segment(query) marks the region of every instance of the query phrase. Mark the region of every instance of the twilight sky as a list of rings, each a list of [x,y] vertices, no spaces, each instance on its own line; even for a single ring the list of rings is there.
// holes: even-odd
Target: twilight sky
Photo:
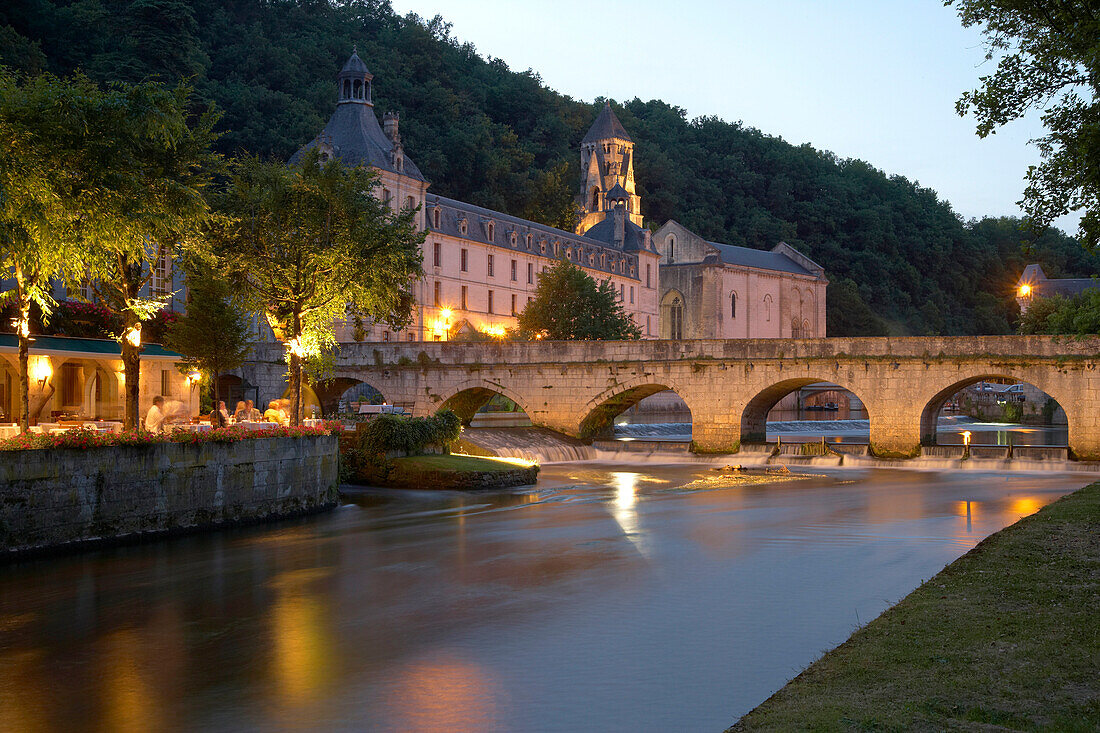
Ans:
[[[551,88],[584,101],[604,95],[618,101],[660,99],[687,110],[689,118],[708,114],[754,127],[797,145],[806,142],[844,157],[861,158],[890,174],[901,174],[937,191],[965,218],[987,215],[1018,215],[1024,172],[1040,158],[1028,140],[1042,133],[1037,117],[1012,125],[981,141],[974,133],[974,122],[955,115],[954,104],[960,93],[976,86],[979,75],[993,71],[984,60],[979,32],[962,28],[954,11],[937,0],[607,0],[391,0],[396,11],[429,18],[438,14],[453,24],[452,36],[475,45],[481,55],[503,59],[513,70],[534,69]],[[1078,217],[1065,217],[1057,223],[1074,234]]]

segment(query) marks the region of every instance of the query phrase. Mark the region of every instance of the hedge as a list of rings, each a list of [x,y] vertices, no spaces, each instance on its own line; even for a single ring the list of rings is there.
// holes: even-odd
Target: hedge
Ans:
[[[250,430],[242,426],[230,426],[197,433],[179,431],[163,433],[152,433],[141,431],[130,431],[119,433],[101,433],[85,428],[75,428],[63,433],[51,434],[26,433],[0,440],[0,451],[32,450],[57,448],[86,449],[119,446],[138,446],[172,442],[189,444],[212,443],[230,443],[253,439],[326,435],[342,431],[340,423],[326,421],[322,427],[276,427],[260,430]]]
[[[433,416],[417,418],[397,415],[383,414],[375,417],[364,426],[361,425],[358,433],[359,449],[369,455],[382,455],[392,452],[402,452],[408,455],[420,454],[429,445],[448,446],[457,441],[461,430],[460,418],[450,410],[442,410]]]

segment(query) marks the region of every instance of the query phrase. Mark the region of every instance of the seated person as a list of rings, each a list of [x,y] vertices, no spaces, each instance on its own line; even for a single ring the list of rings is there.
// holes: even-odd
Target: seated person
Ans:
[[[261,421],[263,417],[262,413],[254,406],[254,402],[251,400],[246,400],[245,404],[249,414],[248,420],[253,421]]]
[[[144,422],[145,431],[155,433],[163,432],[167,419],[167,415],[164,408],[164,399],[161,395],[153,398],[153,403],[148,412]]]
[[[232,418],[237,422],[244,422],[249,420],[251,416],[251,410],[246,405],[245,401],[238,401],[236,404],[235,411]]]
[[[219,401],[216,408],[212,412],[210,416],[210,420],[212,428],[224,427],[229,424],[229,416],[224,401]]]
[[[269,404],[269,408],[264,412],[263,417],[264,421],[278,424],[282,424],[282,418],[283,416],[280,407],[281,400],[276,399],[271,401]]]

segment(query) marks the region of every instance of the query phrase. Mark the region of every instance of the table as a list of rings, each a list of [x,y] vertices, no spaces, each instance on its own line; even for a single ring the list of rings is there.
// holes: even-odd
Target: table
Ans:
[[[19,428],[17,425],[9,426],[0,426],[0,439],[7,438],[16,437],[19,433]]]
[[[195,433],[209,432],[213,427],[208,423],[199,423],[197,424],[171,424],[167,427],[170,430]]]
[[[279,427],[279,423],[267,422],[243,422],[237,424],[245,426],[248,430],[264,430]]]
[[[321,427],[324,421],[321,419],[308,418],[303,420],[303,425],[307,427]]]

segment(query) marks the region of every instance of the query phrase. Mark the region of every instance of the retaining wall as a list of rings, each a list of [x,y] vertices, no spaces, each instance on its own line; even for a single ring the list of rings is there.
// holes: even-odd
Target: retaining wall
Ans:
[[[338,449],[335,435],[245,440],[226,444],[194,444],[170,443],[77,450],[63,449],[0,452],[0,558],[76,544],[286,517],[322,510],[337,505]]]

